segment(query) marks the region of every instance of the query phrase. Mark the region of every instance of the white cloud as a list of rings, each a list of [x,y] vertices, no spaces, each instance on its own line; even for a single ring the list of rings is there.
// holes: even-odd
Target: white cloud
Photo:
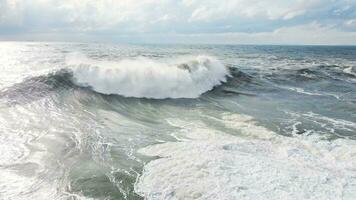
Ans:
[[[30,1],[22,0],[0,0],[0,7],[6,12],[2,12],[3,19],[1,23],[6,23],[10,25],[11,21],[6,21],[14,17],[25,25],[27,20],[38,22],[38,25],[43,25],[44,21],[48,23],[55,23],[59,25],[69,26],[83,30],[109,29],[117,26],[123,23],[127,24],[128,23],[143,25],[148,22],[152,22],[158,19],[161,21],[174,18],[172,16],[174,8],[169,7],[174,5],[174,0],[142,0],[138,1],[134,0],[122,0],[118,1],[112,0],[64,0],[60,1],[52,0],[34,0]],[[14,5],[14,1],[18,2]],[[26,15],[27,19],[23,16]]]
[[[347,45],[352,44],[356,44],[356,32],[345,32],[337,29],[330,25],[324,26],[316,22],[312,22],[312,23],[290,27],[282,28],[275,30],[271,36],[271,41],[278,41],[282,43],[286,43],[297,44],[297,43],[304,44],[342,44]]]
[[[330,26],[324,26],[316,22],[306,24],[280,28],[270,32],[246,33],[241,32],[219,33],[204,33],[196,34],[168,33],[136,34],[125,34],[98,38],[92,35],[78,34],[64,34],[62,33],[58,35],[56,33],[34,34],[36,35],[27,34],[21,35],[21,38],[34,40],[59,41],[83,41],[118,41],[125,42],[130,41],[148,43],[168,43],[209,44],[213,43],[218,44],[298,44],[302,45],[306,44],[313,45],[347,45],[356,44],[356,32],[347,32],[341,31]],[[12,36],[5,38],[8,40],[13,40],[17,37]]]
[[[155,35],[151,35],[146,38],[141,38],[142,41],[165,42],[175,41],[179,43],[211,43],[213,42],[221,44],[300,44],[321,45],[325,44],[334,45],[345,45],[356,44],[356,32],[344,32],[334,28],[331,26],[324,26],[315,22],[289,27],[285,27],[277,29],[271,32],[247,33],[243,33],[239,32],[210,34],[179,34],[163,35],[159,34]],[[167,40],[162,40],[163,37]]]
[[[319,7],[323,5],[320,0],[288,0],[290,1],[282,0],[266,0],[262,1],[258,0],[227,0],[223,1],[209,0],[204,1],[190,0],[186,0],[182,2],[189,8],[193,10],[190,20],[192,21],[201,20],[210,20],[229,17],[233,16],[248,17],[262,17],[267,18],[271,20],[282,19],[288,20],[303,14],[308,10]]]
[[[301,41],[311,43],[334,42],[325,38],[337,37],[337,41],[344,42],[341,37],[346,37],[350,42],[355,40],[349,36],[354,36],[352,32],[346,32],[355,28],[356,4],[355,0],[238,0],[225,0],[221,1],[213,0],[60,0],[0,0],[0,40],[6,34],[12,33],[22,37],[32,35],[56,35],[60,38],[65,38],[66,34],[75,34],[80,35],[84,38],[105,35],[105,37],[121,37],[128,35],[133,37],[140,34],[151,38],[155,35],[170,35],[178,39],[183,35],[191,38],[199,33],[204,38],[210,37],[216,40],[225,42],[224,38],[228,38],[237,43],[265,43],[278,42],[279,38],[284,43],[300,43]],[[82,36],[87,33],[87,37]]]
[[[183,22],[192,21],[213,21],[227,18],[232,19],[235,17],[258,17],[267,18],[271,20],[282,19],[290,19],[303,14],[308,10],[321,5],[320,0],[266,0],[262,1],[258,0],[226,0],[222,1],[210,0],[185,0],[181,1],[171,0],[64,0],[60,1],[52,0],[33,0],[29,1],[23,0],[0,0],[0,6],[2,11],[2,16],[7,20],[15,18],[19,21],[24,20],[24,15],[31,18],[32,17],[41,22],[41,18],[50,21],[58,21],[64,24],[73,24],[85,29],[106,28],[114,27],[123,23],[137,23],[140,25],[150,22],[158,22],[163,21],[156,19],[166,19],[164,21],[175,20],[179,20]]]
[[[21,3],[17,0],[0,0],[0,25],[9,25],[16,26],[20,25],[22,20],[21,15],[18,14],[23,12],[23,11],[19,5]]]
[[[352,20],[348,20],[344,23],[347,27],[352,28],[356,28],[356,19],[350,19]]]

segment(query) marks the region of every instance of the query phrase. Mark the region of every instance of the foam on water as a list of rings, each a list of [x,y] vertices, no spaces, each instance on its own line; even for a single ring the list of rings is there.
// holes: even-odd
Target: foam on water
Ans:
[[[349,67],[345,67],[343,70],[343,72],[351,75],[356,75],[356,73],[353,71],[355,71],[353,67],[351,66]]]
[[[161,157],[150,162],[144,167],[144,171],[135,186],[136,192],[148,199],[352,199],[356,194],[356,145],[354,141],[340,139],[333,141],[322,140],[318,137],[305,137],[301,136],[293,138],[276,135],[270,136],[272,132],[263,127],[256,125],[252,118],[234,114],[223,116],[227,128],[233,128],[238,132],[253,135],[265,135],[265,137],[241,137],[229,135],[216,130],[212,130],[202,123],[187,123],[180,127],[185,136],[177,142],[170,142],[149,146],[140,150],[142,154],[149,156],[156,156]]]
[[[236,46],[208,45],[166,45],[124,46],[113,44],[49,44],[12,42],[7,44],[1,43],[0,56],[0,199],[139,199],[135,192],[148,199],[355,199],[356,179],[355,108],[355,48],[323,47]],[[229,74],[233,76],[227,84],[199,100],[160,101],[102,96],[73,85],[87,86],[99,93],[148,98],[194,98],[224,82]],[[249,116],[227,113],[222,115],[221,111],[249,113],[265,123],[265,128]],[[218,59],[207,56],[181,56],[198,54],[216,55]],[[266,126],[276,129],[278,133],[292,137],[280,136]],[[151,162],[139,155],[137,151],[151,158]],[[229,70],[220,61],[229,66]],[[334,140],[338,137],[348,138]],[[177,139],[174,143],[171,136]]]
[[[207,56],[201,56],[184,58],[162,62],[155,61],[145,58],[130,59],[118,61],[96,61],[80,55],[72,55],[67,57],[67,63],[73,71],[75,82],[82,86],[89,86],[96,91],[105,94],[117,94],[129,97],[140,97],[160,99],[165,98],[195,98],[205,92],[210,90],[215,86],[225,82],[228,75],[228,71],[226,67],[215,58]]]

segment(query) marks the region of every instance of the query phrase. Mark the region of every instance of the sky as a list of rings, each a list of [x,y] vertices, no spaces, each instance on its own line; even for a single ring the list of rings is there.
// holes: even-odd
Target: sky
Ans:
[[[133,43],[203,43],[226,44],[277,44],[356,45],[356,0],[59,0],[0,0],[0,40],[70,41],[103,41],[108,42],[113,41]]]

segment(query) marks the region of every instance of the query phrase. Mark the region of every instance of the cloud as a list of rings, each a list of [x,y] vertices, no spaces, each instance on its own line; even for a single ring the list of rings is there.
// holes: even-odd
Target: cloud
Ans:
[[[271,20],[282,19],[288,20],[298,16],[302,15],[309,10],[323,5],[320,0],[288,0],[290,1],[282,0],[267,0],[263,1],[257,0],[227,0],[223,1],[207,0],[202,3],[204,1],[190,0],[183,1],[185,5],[193,10],[190,20],[194,21],[197,20],[213,20],[219,18],[224,18],[237,16],[242,17],[250,17],[248,18],[256,17],[267,18]]]
[[[301,45],[305,44],[314,45],[322,45],[326,44],[333,45],[345,45],[356,44],[356,32],[347,32],[341,31],[330,26],[324,26],[315,22],[289,27],[285,27],[277,29],[271,32],[246,33],[240,32],[236,32],[208,34],[171,34],[167,35],[157,34],[150,35],[147,37],[137,37],[136,40],[143,42],[160,42],[169,43],[172,41],[179,43],[204,43],[208,44],[213,42],[221,44],[294,44]]]
[[[210,36],[221,41],[220,37],[233,37],[237,41],[235,36],[248,39],[249,35],[262,43],[268,43],[273,35],[282,35],[286,42],[296,41],[296,38],[311,43],[319,43],[321,37],[310,36],[314,41],[301,38],[295,33],[308,32],[302,28],[313,30],[314,35],[323,33],[318,30],[327,31],[331,34],[347,37],[355,30],[356,4],[355,0],[231,0],[218,1],[214,0],[64,0],[60,1],[52,0],[0,0],[0,39],[9,38],[29,38],[29,36],[50,35],[65,39],[67,34],[84,38],[126,38],[126,36],[152,38],[156,35],[184,35],[188,36],[199,35]],[[265,39],[258,37],[265,34]]]
[[[12,0],[0,0],[0,25],[5,26],[16,26],[21,24],[21,20],[20,16],[17,15],[23,11],[20,9],[18,4],[19,2]]]
[[[118,1],[112,0],[64,0],[60,1],[52,0],[34,0],[30,1],[22,0],[0,0],[0,6],[4,12],[2,12],[2,24],[15,25],[22,24],[24,27],[27,24],[35,25],[36,28],[59,28],[83,31],[118,29],[124,29],[149,25],[151,23],[157,23],[169,19],[173,19],[172,15],[174,0],[163,1],[157,0],[142,0],[138,1],[130,0],[122,0]],[[18,23],[11,23],[13,18]]]
[[[350,19],[352,20],[347,20],[345,23],[346,26],[352,28],[356,28],[356,19]]]

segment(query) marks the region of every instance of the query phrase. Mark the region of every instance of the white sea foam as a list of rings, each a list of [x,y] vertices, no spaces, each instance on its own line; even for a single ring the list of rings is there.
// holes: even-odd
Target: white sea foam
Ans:
[[[277,86],[277,87],[287,90],[302,94],[313,96],[328,96],[333,97],[339,100],[340,98],[341,97],[335,94],[324,92],[310,91],[306,91],[305,89],[298,87],[282,86]]]
[[[299,137],[291,138],[276,135],[268,139],[239,137],[226,134],[209,128],[201,123],[194,123],[190,122],[185,125],[178,123],[185,135],[185,139],[178,142],[171,142],[150,146],[140,150],[141,153],[150,156],[156,156],[161,157],[150,162],[144,167],[144,171],[135,186],[135,191],[148,199],[353,199],[356,194],[356,157],[355,142],[348,140],[325,141],[317,137]],[[225,115],[226,126],[245,133],[249,132],[254,133],[258,132],[270,134],[266,129],[255,124],[252,118],[245,118],[240,115]]]
[[[343,72],[351,75],[356,75],[354,72],[354,68],[351,66],[349,67],[344,68]]]
[[[140,58],[117,61],[96,61],[80,55],[72,55],[67,57],[67,63],[73,71],[76,83],[82,86],[89,86],[95,91],[106,94],[117,94],[129,97],[140,97],[160,99],[165,98],[195,98],[210,90],[215,86],[220,84],[225,81],[228,74],[227,68],[215,58],[207,56],[188,57],[162,62],[156,61],[145,58]]]

